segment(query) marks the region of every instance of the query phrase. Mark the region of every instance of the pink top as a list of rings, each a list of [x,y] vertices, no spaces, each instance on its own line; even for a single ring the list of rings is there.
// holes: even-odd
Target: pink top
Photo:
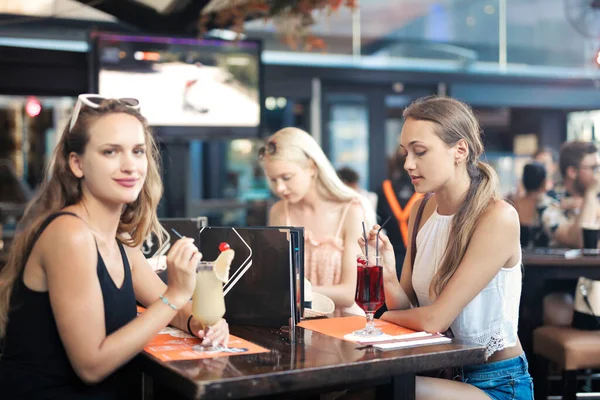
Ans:
[[[335,236],[326,236],[319,239],[311,232],[306,229],[304,230],[305,242],[305,260],[304,264],[305,276],[314,286],[330,286],[339,284],[341,280],[342,265],[344,245],[344,239],[340,236],[346,215],[352,204],[359,203],[359,200],[350,200],[344,208],[342,214]],[[294,226],[290,220],[288,209],[288,204],[284,200],[284,209],[287,226]]]

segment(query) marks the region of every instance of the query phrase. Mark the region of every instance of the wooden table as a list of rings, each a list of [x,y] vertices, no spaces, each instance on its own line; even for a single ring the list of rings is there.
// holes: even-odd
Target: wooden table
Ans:
[[[523,251],[524,277],[520,308],[519,327],[519,337],[528,358],[533,361],[532,344],[533,330],[543,324],[543,297],[552,291],[548,288],[550,283],[563,280],[577,280],[581,275],[593,279],[600,279],[600,256],[581,256],[571,259],[560,256],[537,254],[531,252]]]
[[[484,363],[484,347],[467,344],[443,344],[382,352],[371,347],[365,348],[356,344],[298,327],[292,333],[274,329],[253,327],[231,326],[231,333],[269,349],[268,353],[235,356],[201,360],[163,362],[146,353],[137,360],[146,377],[151,377],[154,399],[173,398],[200,399],[237,399],[258,396],[271,396],[268,398],[298,398],[343,388],[357,388],[378,385],[377,398],[394,399],[415,399],[415,373],[452,366]]]

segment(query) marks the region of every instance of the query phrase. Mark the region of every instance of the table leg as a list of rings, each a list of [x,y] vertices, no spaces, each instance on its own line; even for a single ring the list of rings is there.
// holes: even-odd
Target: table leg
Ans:
[[[382,385],[377,388],[376,395],[377,400],[393,399],[414,400],[416,399],[415,388],[415,373],[408,373],[406,374],[398,375],[391,378],[391,382],[385,385]]]
[[[524,278],[523,287],[528,289],[523,291],[521,301],[519,320],[519,338],[528,360],[533,361],[533,330],[543,324],[543,311],[544,285],[543,280],[526,271]]]

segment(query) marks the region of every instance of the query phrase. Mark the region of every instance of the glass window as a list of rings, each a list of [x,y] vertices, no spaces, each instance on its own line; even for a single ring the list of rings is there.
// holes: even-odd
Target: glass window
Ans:
[[[369,169],[368,165],[369,159],[369,120],[368,105],[366,97],[361,95],[336,95],[329,95],[329,121],[330,153],[329,157],[333,165],[337,169],[344,167],[350,167],[358,173],[360,178],[360,185],[363,189],[368,187]]]
[[[4,96],[0,96],[0,161],[10,166],[17,179],[27,186],[34,188],[38,186],[60,136],[70,116],[75,99],[68,97]]]
[[[582,111],[569,113],[567,119],[567,141],[579,140],[584,141],[600,142],[600,113],[599,109],[594,111]]]

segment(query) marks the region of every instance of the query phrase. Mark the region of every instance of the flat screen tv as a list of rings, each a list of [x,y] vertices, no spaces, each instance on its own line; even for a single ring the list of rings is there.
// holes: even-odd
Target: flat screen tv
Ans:
[[[101,95],[109,97],[135,97],[140,101],[141,111],[160,137],[252,137],[258,135],[261,120],[262,88],[261,42],[249,40],[234,42],[215,39],[207,39],[153,36],[134,34],[91,32],[90,39],[92,50],[92,89]]]

